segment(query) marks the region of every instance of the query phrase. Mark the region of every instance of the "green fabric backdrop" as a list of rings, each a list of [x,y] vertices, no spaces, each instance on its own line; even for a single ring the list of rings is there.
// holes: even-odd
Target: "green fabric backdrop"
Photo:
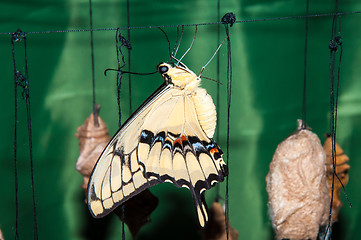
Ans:
[[[274,239],[273,232],[267,211],[267,198],[265,178],[273,154],[278,144],[296,129],[296,119],[302,116],[302,99],[305,23],[305,19],[284,20],[235,24],[231,29],[233,72],[233,84],[230,129],[229,183],[230,219],[232,224],[239,232],[239,239]],[[33,139],[34,176],[39,239],[121,239],[121,222],[112,215],[102,220],[93,220],[85,205],[81,187],[82,177],[74,168],[79,153],[77,140],[74,135],[77,128],[91,112],[92,106],[90,32],[68,32],[70,33],[27,34],[27,42]],[[337,140],[350,158],[350,179],[346,189],[354,207],[349,208],[343,195],[344,206],[340,213],[340,222],[334,225],[335,239],[360,239],[361,207],[360,175],[361,171],[361,80],[361,69],[359,65],[361,58],[361,14],[342,16],[342,34],[344,45],[338,115]],[[14,32],[20,27],[24,32],[54,30],[89,29],[88,0],[47,0],[11,1],[0,1],[0,32]],[[2,136],[0,166],[0,226],[6,239],[13,239],[15,231],[15,193],[13,152],[14,126],[14,87],[10,35],[0,35],[0,73],[2,78],[0,100],[2,107],[0,131]],[[331,34],[332,17],[309,18],[309,35],[307,77],[307,123],[324,142],[323,134],[329,131],[329,51],[328,46]],[[197,220],[190,193],[185,189],[178,189],[169,184],[162,184],[150,189],[159,199],[159,206],[151,217],[153,222],[143,228],[138,239],[199,239],[196,224]],[[130,26],[166,25],[217,22],[217,1],[201,0],[167,1],[138,1],[130,1]],[[108,67],[116,68],[115,31],[96,31],[94,37],[96,102],[102,105],[101,116],[106,122],[111,134],[115,133],[118,122],[115,73],[109,73],[106,78],[102,72]],[[33,218],[25,107],[19,90],[18,144],[19,208],[19,239],[33,239]],[[159,62],[168,60],[167,43],[162,33],[157,28],[149,29],[136,29],[131,31],[131,70],[135,72],[152,72]],[[270,1],[221,1],[221,15],[231,11],[235,13],[238,20],[305,15],[305,1]],[[189,68],[198,73],[217,48],[217,25],[199,26],[195,44],[183,61]],[[126,27],[126,0],[94,0],[93,5],[93,28]],[[220,51],[220,98],[219,115],[220,123],[216,130],[220,133],[219,145],[226,151],[226,44]],[[162,79],[158,75],[148,76],[132,76],[132,92],[133,110],[162,83]],[[130,113],[128,83],[124,77],[120,99],[124,121]],[[318,0],[310,2],[310,13],[325,13],[333,11],[333,2]],[[361,3],[355,0],[339,1],[341,11],[361,11]],[[178,57],[189,47],[195,27],[186,27]],[[217,83],[204,79],[202,84],[212,96],[215,102]],[[208,77],[217,79],[215,59],[202,74]],[[16,45],[17,64],[23,69],[22,43]],[[173,44],[176,34],[176,28],[164,28]],[[215,189],[205,193],[209,206],[214,199]],[[221,39],[225,37],[224,29],[221,25]],[[224,197],[224,183],[219,186]]]

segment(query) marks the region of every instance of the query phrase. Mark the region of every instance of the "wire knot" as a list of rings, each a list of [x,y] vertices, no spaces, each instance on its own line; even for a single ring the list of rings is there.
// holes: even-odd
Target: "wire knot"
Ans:
[[[22,95],[23,99],[29,98],[29,93],[28,82],[27,80],[21,72],[17,70],[15,73],[15,81],[16,85],[22,87],[23,89]]]
[[[338,48],[338,46],[341,46],[343,42],[342,37],[340,36],[338,36],[330,40],[329,48],[331,51],[332,52],[336,52]]]
[[[16,32],[12,33],[12,41],[17,42],[18,42],[23,39],[25,38],[25,34],[19,27]]]
[[[118,42],[122,43],[121,44],[121,46],[123,46],[127,48],[128,49],[132,49],[132,47],[129,40],[122,36],[120,32],[119,31],[118,38]]]
[[[222,17],[221,22],[224,24],[230,24],[230,27],[234,26],[233,25],[236,21],[236,17],[234,13],[230,12],[228,13],[227,13]]]

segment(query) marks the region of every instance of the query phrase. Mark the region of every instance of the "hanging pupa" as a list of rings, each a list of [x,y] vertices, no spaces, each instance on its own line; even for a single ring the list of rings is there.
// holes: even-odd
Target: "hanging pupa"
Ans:
[[[320,226],[325,225],[327,221],[330,200],[329,195],[326,174],[326,156],[319,139],[317,135],[306,129],[302,128],[304,125],[300,119],[298,130],[278,145],[273,157],[268,175],[266,176],[267,188],[269,199],[268,206],[274,229],[278,239],[290,239],[294,240],[307,239],[316,239],[319,231]]]
[[[203,230],[203,239],[206,240],[234,240],[238,239],[238,235],[239,235],[238,231],[233,228],[230,223],[229,221],[228,226],[228,239],[227,237],[225,217],[225,213],[224,209],[220,203],[219,201],[214,201],[209,210],[209,221],[207,225]]]
[[[83,182],[81,186],[86,192],[87,189],[89,178],[94,167],[100,155],[110,140],[107,127],[104,121],[100,118],[99,114],[100,105],[96,105],[95,111],[88,117],[82,125],[77,128],[77,132],[75,135],[79,140],[79,145],[80,155],[77,161],[76,166],[76,170],[83,175]]]
[[[327,171],[327,175],[329,188],[329,192],[330,198],[332,191],[332,181],[334,180],[333,205],[332,203],[332,222],[336,222],[338,219],[338,215],[339,211],[343,204],[340,198],[340,193],[343,183],[344,187],[348,182],[350,165],[347,164],[349,157],[345,155],[342,149],[336,141],[335,144],[335,172],[340,180],[338,180],[336,176],[333,178],[332,142],[331,137],[328,137],[324,143],[324,149],[326,153]],[[341,185],[340,181],[342,182]]]

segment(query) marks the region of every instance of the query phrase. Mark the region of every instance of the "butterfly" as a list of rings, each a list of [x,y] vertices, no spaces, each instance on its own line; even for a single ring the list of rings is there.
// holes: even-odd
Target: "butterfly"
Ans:
[[[160,183],[169,182],[180,188],[185,187],[189,189],[192,195],[201,228],[205,226],[208,220],[207,207],[203,192],[213,187],[217,182],[222,182],[228,174],[228,168],[222,158],[223,152],[212,138],[216,127],[216,109],[211,97],[204,89],[200,87],[201,78],[194,73],[180,61],[176,64],[171,62],[158,64],[157,69],[164,80],[163,84],[139,106],[137,110],[127,119],[107,145],[98,160],[91,175],[88,186],[87,199],[89,209],[92,215],[97,218],[105,216],[121,204],[146,189]]]

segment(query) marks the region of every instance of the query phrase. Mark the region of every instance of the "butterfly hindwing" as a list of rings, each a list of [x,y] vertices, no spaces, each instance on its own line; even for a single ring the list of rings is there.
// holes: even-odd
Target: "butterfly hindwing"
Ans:
[[[226,167],[221,157],[222,152],[215,142],[207,137],[199,124],[192,100],[192,96],[176,94],[175,90],[172,99],[164,103],[160,106],[145,120],[141,134],[138,149],[139,160],[140,164],[144,166],[144,173],[147,179],[155,179],[161,182],[170,182],[179,187],[186,187],[191,191],[197,211],[201,226],[203,227],[208,218],[203,194],[205,190],[209,189],[217,182],[223,181],[225,175],[227,174]],[[162,124],[157,123],[156,116],[162,113],[164,109],[171,109],[170,111],[166,111],[162,118]],[[154,126],[168,126],[168,129],[157,128]]]

